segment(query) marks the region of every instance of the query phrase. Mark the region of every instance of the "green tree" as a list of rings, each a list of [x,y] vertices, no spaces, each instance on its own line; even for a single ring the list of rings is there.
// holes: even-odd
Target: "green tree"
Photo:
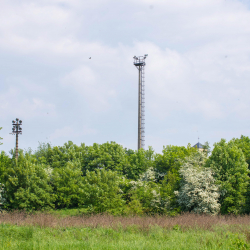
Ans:
[[[54,188],[54,193],[56,198],[55,205],[56,203],[56,208],[69,208],[78,207],[82,205],[83,187],[83,180],[80,163],[76,161],[72,162],[67,162],[65,166],[57,168],[51,169],[52,173],[51,175],[53,190]]]
[[[161,196],[163,200],[168,201],[168,210],[165,212],[168,214],[172,216],[173,216],[181,212],[181,209],[177,201],[177,198],[175,194],[175,191],[178,191],[180,187],[180,182],[181,178],[179,174],[179,173],[168,171],[168,172],[164,177],[164,179],[160,181],[161,186],[160,193],[161,191]]]
[[[248,169],[250,169],[250,138],[248,136],[244,136],[242,134],[240,138],[233,138],[230,142],[234,143],[237,147],[241,149],[244,154],[245,158],[246,161],[248,165]],[[248,185],[246,197],[246,203],[245,207],[244,212],[249,213],[250,213],[250,182]]]
[[[142,174],[148,170],[149,168],[153,167],[154,159],[155,153],[154,155],[154,150],[150,146],[148,150],[141,149],[134,151],[132,150],[126,151],[127,157],[127,161],[125,165],[124,163],[122,175],[123,174],[129,179],[137,180],[140,176]]]
[[[169,172],[174,173],[178,173],[181,166],[186,157],[190,156],[193,153],[197,152],[197,149],[193,148],[190,144],[186,147],[182,146],[174,146],[170,145],[163,148],[162,153],[163,154],[157,154],[155,158],[155,168],[159,175],[161,179]]]
[[[234,138],[229,142],[235,144],[237,147],[241,149],[245,157],[245,159],[247,163],[249,168],[250,168],[250,138],[248,136],[243,136],[242,134],[240,138]]]
[[[21,154],[19,157],[18,162],[15,160],[12,161],[12,166],[7,169],[7,173],[4,181],[6,190],[5,195],[7,207],[13,209],[23,209],[27,210],[42,209],[50,207],[54,207],[54,196],[52,193],[52,188],[49,184],[49,175],[45,165],[39,164],[34,164],[27,153],[26,155]]]
[[[39,141],[39,145],[37,149],[34,153],[34,155],[39,163],[45,164],[47,165],[51,165],[51,158],[53,154],[52,147],[50,143],[40,143]]]
[[[113,213],[121,213],[121,211],[125,202],[122,198],[122,192],[120,188],[120,184],[121,180],[120,176],[115,172],[110,170],[100,169],[95,170],[97,171],[86,172],[86,176],[84,176],[83,183],[83,203],[90,211],[98,213],[106,212],[107,211]]]
[[[121,174],[123,173],[124,165],[128,164],[125,149],[120,145],[116,143],[111,141],[103,144],[99,144],[95,143],[93,145],[86,148],[86,153],[81,159],[82,170],[84,175],[85,175],[87,171],[93,171],[97,169],[101,169],[104,168],[108,170],[116,171]]]
[[[1,151],[0,158],[0,183],[3,183],[4,182],[4,178],[6,174],[7,170],[7,169],[11,168],[12,161],[10,157],[3,151]]]
[[[50,144],[40,144],[35,154],[36,157],[40,163],[44,163],[54,168],[64,167],[67,163],[67,162],[71,162],[79,159],[80,160],[83,158],[85,158],[86,148],[85,144],[81,144],[80,146],[75,145],[72,141],[69,141],[62,146],[57,146],[53,147],[52,148]]]
[[[154,151],[150,146],[148,150],[139,149],[141,150],[137,151],[129,149],[125,149],[120,145],[114,142],[109,142],[101,144],[94,143],[92,146],[85,146],[85,144],[81,144],[81,146],[78,146],[69,141],[62,146],[58,146],[52,147],[50,144],[40,143],[38,148],[34,154],[37,160],[37,162],[51,166],[53,168],[58,168],[66,166],[67,162],[71,162],[76,160],[80,160],[83,175],[86,175],[87,170],[92,171],[103,168],[118,172],[118,173],[123,175],[130,179],[138,179],[140,174],[144,172],[153,165],[154,159]]]
[[[205,166],[212,168],[214,172],[216,180],[216,184],[220,185],[220,195],[221,213],[226,214],[231,213],[238,214],[241,212],[246,200],[246,193],[249,180],[248,174],[249,172],[247,163],[246,163],[244,155],[241,149],[236,146],[233,141],[228,143],[227,144],[225,139],[223,139],[219,142],[214,144],[214,148],[211,155],[207,161]]]
[[[172,146],[170,145],[163,148],[162,154],[158,154],[155,156],[155,160],[154,164],[157,175],[158,180],[161,184],[162,188],[161,189],[161,196],[163,200],[168,200],[169,204],[168,205],[169,209],[168,214],[174,215],[180,211],[180,207],[177,202],[174,192],[180,188],[180,180],[181,180],[179,172],[181,166],[187,157],[197,152],[197,149],[192,147],[189,143],[187,147],[181,146]]]

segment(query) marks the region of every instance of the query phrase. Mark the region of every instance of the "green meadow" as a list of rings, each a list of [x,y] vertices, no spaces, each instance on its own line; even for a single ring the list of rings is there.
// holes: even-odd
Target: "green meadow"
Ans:
[[[103,249],[109,250],[116,249],[146,249],[144,250],[166,249],[250,249],[250,234],[249,217],[223,217],[201,216],[190,214],[186,214],[172,218],[166,217],[116,217],[108,215],[76,216],[57,216],[49,214],[35,214],[13,213],[2,215],[0,219],[0,249],[39,249],[43,250],[48,249],[94,249],[98,250]]]
[[[39,249],[43,250],[48,249],[94,249],[98,250],[103,249],[150,249],[233,249],[249,249],[250,244],[247,241],[247,236],[243,233],[236,233],[232,232],[226,228],[222,227],[217,228],[212,231],[206,230],[192,229],[183,231],[177,227],[171,230],[167,230],[156,226],[146,231],[144,231],[132,226],[125,229],[116,229],[99,227],[95,228],[86,227],[80,228],[71,227],[53,228],[42,228],[35,226],[19,226],[7,224],[1,224],[0,229],[0,239],[1,249]]]

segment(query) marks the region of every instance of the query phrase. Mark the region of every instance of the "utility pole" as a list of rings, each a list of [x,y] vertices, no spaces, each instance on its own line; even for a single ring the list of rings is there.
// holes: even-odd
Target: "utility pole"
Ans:
[[[14,119],[12,122],[13,127],[12,129],[12,133],[9,134],[13,134],[11,135],[16,134],[16,149],[15,156],[17,161],[18,159],[18,134],[22,134],[22,130],[21,126],[22,124],[22,120],[19,120],[17,117],[15,121]]]
[[[146,53],[144,56],[140,56],[138,57],[134,56],[134,64],[138,70],[139,71],[138,88],[138,151],[140,148],[144,148],[145,150],[145,79],[144,70],[145,64],[146,66],[145,60],[148,55]]]

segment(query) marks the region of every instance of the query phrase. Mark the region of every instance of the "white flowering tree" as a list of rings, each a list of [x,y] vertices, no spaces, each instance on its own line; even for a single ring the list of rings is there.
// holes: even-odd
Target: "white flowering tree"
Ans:
[[[196,213],[217,214],[220,210],[220,205],[218,201],[220,195],[219,192],[219,187],[215,184],[215,180],[213,176],[212,170],[209,168],[205,168],[204,165],[206,159],[206,155],[201,152],[197,152],[196,154],[188,158],[186,162],[182,166],[179,171],[181,178],[181,187],[179,191],[175,191],[176,196],[178,202],[184,211],[194,212]]]

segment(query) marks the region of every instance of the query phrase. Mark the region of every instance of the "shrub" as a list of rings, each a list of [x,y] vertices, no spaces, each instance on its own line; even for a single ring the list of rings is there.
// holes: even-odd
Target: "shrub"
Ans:
[[[122,192],[119,186],[121,179],[117,173],[110,170],[101,169],[97,169],[96,171],[87,172],[83,179],[83,204],[90,209],[90,211],[101,213],[107,211],[114,213],[120,213],[123,208],[125,202],[122,198]]]
[[[140,176],[139,180],[135,181],[130,181],[131,187],[130,191],[129,192],[131,197],[131,201],[128,206],[130,206],[136,202],[134,201],[140,202],[143,212],[150,214],[161,213],[159,214],[167,213],[167,212],[169,208],[169,201],[168,197],[162,197],[161,194],[161,189],[162,187],[160,183],[156,183],[156,177],[157,173],[152,169],[154,168],[149,168],[147,171],[140,175]]]
[[[54,207],[54,196],[52,193],[52,188],[49,184],[49,177],[46,171],[46,167],[44,165],[31,163],[27,156],[26,159],[21,156],[19,162],[13,161],[12,167],[7,169],[7,173],[5,177],[5,188],[6,192],[4,196],[5,196],[6,200],[6,207],[13,209],[20,209],[31,210],[42,209],[50,207]]]
[[[212,170],[209,168],[205,168],[204,165],[206,158],[205,153],[197,152],[196,154],[188,158],[181,168],[179,172],[181,177],[181,186],[180,190],[175,192],[178,198],[178,202],[184,211],[199,213],[208,213],[215,214],[219,212],[220,206],[218,202],[219,194],[219,189],[217,185],[215,185],[215,180],[212,174]]]
[[[67,162],[65,166],[63,167],[52,169],[51,179],[54,192],[56,200],[55,199],[56,208],[71,208],[81,206],[82,202],[82,198],[83,192],[82,190],[83,186],[83,180],[80,163],[76,161],[74,162]]]

